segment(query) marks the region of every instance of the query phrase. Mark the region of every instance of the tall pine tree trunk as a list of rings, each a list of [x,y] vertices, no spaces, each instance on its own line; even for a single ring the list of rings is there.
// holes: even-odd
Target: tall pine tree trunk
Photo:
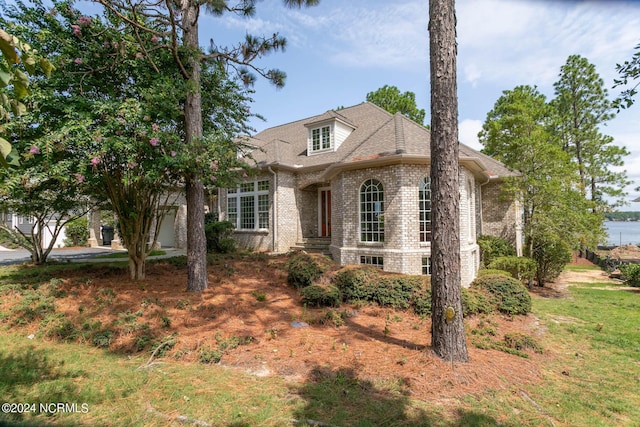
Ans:
[[[205,207],[204,187],[197,174],[192,174],[186,177],[187,221],[187,261],[188,265],[187,290],[191,292],[202,291],[208,287],[207,263],[206,258],[206,239],[204,229]],[[198,26],[199,4],[194,0],[183,0],[182,9],[184,28],[184,45],[192,55],[188,60],[190,76],[188,83],[188,91],[184,108],[186,144],[189,145],[203,137],[203,129],[201,91],[201,71]]]
[[[464,332],[461,298],[459,179],[458,118],[456,72],[456,33],[455,0],[430,0],[429,7],[431,102],[431,168],[433,229],[431,263],[432,267],[432,349],[439,357],[454,361],[469,361]]]

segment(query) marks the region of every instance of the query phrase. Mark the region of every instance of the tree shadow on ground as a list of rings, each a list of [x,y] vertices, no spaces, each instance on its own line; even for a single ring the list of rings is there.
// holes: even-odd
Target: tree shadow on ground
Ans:
[[[292,391],[306,403],[294,413],[296,425],[302,426],[347,427],[351,426],[366,427],[404,427],[455,426],[463,427],[480,426],[493,426],[499,424],[496,420],[484,414],[463,410],[458,410],[453,420],[445,421],[441,406],[435,405],[428,407],[411,399],[408,388],[400,381],[375,382],[358,378],[356,369],[342,368],[337,370],[316,366],[310,374],[306,383]]]
[[[82,402],[86,400],[79,394],[77,385],[73,384],[75,378],[86,376],[86,372],[64,370],[61,363],[51,361],[45,351],[36,349],[32,346],[28,346],[9,354],[0,350],[0,395],[3,403],[25,404],[36,405],[22,411],[31,415],[40,411],[40,403],[44,404],[64,402]],[[17,407],[12,409],[0,413],[0,426],[27,426],[44,425],[42,421],[27,420]],[[45,424],[49,425],[55,425],[55,417],[51,417]],[[64,425],[76,425],[66,420]],[[31,397],[25,397],[25,391]]]

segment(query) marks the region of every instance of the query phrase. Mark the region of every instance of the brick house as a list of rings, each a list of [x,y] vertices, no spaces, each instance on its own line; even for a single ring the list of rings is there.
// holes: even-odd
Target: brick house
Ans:
[[[357,105],[264,130],[249,139],[248,144],[254,149],[251,155],[257,163],[258,174],[235,188],[219,190],[219,218],[231,221],[236,225],[235,237],[241,247],[279,253],[306,246],[324,247],[339,264],[372,264],[387,271],[409,274],[430,274],[431,209],[429,167],[430,131],[400,114],[393,115],[371,103]],[[460,206],[462,282],[465,286],[473,280],[479,265],[479,249],[475,238],[483,233],[507,238],[515,243],[520,241],[518,208],[515,202],[500,197],[502,178],[515,175],[499,162],[460,143]]]

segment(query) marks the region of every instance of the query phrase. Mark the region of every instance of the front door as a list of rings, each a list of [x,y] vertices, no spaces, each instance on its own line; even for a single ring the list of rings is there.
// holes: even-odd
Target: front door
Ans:
[[[319,237],[331,237],[331,190],[328,188],[320,188],[319,191],[319,204],[318,202],[319,210],[318,216],[319,220]]]

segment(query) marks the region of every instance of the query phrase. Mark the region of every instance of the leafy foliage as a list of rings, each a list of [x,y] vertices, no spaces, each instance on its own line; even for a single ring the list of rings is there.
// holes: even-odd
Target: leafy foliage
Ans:
[[[623,264],[619,267],[622,273],[622,278],[629,286],[636,287],[640,287],[640,264]]]
[[[3,121],[10,121],[12,114],[14,118],[26,113],[27,109],[21,100],[31,93],[29,87],[30,83],[28,74],[34,76],[40,69],[47,77],[56,68],[28,44],[14,35],[8,33],[0,27],[0,50],[2,54],[0,58],[0,116]],[[7,140],[0,136],[0,165],[4,167],[19,166],[18,155]],[[0,127],[0,133],[4,133]]]
[[[416,313],[425,316],[431,313],[431,295],[427,277],[419,276],[391,275],[381,274],[379,269],[369,266],[357,268],[345,268],[335,274],[334,283],[341,292],[345,301],[350,302],[364,301],[400,309],[413,308]]]
[[[630,61],[628,60],[621,64],[616,64],[616,69],[620,76],[619,78],[614,80],[614,87],[622,86],[626,87],[616,100],[614,102],[614,108],[623,109],[631,107],[635,101],[634,98],[637,93],[637,89],[640,82],[632,83],[640,77],[640,43],[634,47],[635,51]]]
[[[308,253],[300,252],[291,256],[286,265],[286,269],[288,273],[287,282],[297,288],[303,288],[312,285],[314,281],[321,277],[325,269],[313,258]]]
[[[486,291],[490,294],[492,301],[500,312],[513,315],[520,314],[528,314],[531,310],[531,298],[525,286],[519,281],[511,277],[505,277],[501,275],[487,275],[475,279],[471,284],[471,288],[478,288]]]
[[[226,253],[233,252],[236,248],[236,243],[232,236],[235,228],[233,223],[229,221],[216,221],[205,224],[205,233],[207,240],[207,250],[219,253]]]
[[[563,149],[562,139],[558,131],[557,116],[553,107],[536,88],[529,86],[519,86],[510,91],[505,91],[488,114],[479,139],[485,146],[483,152],[496,157],[511,168],[520,172],[520,176],[507,181],[504,190],[506,194],[519,201],[523,211],[524,253],[534,259],[538,265],[539,285],[552,276],[558,265],[567,259],[564,251],[545,250],[543,246],[549,241],[557,248],[564,244],[569,248],[595,247],[603,234],[602,217],[593,201],[587,200],[580,188],[579,173],[570,153]]]
[[[426,113],[424,109],[418,109],[416,102],[414,93],[408,91],[403,93],[395,86],[391,86],[385,85],[377,90],[366,95],[366,101],[370,102],[380,107],[393,114],[398,112],[409,118],[419,124],[424,125],[424,121]]]
[[[65,233],[66,236],[65,241],[65,246],[82,246],[86,245],[89,237],[88,224],[86,217],[80,217],[66,224]]]
[[[512,256],[516,256],[516,250],[512,243],[505,239],[497,236],[487,235],[482,235],[477,238],[477,242],[480,248],[482,265],[486,267],[497,257]]]
[[[566,264],[571,261],[571,247],[563,240],[551,234],[544,234],[536,237],[532,256],[537,265],[536,278],[539,286],[543,286],[547,282],[552,280],[559,276]]]
[[[532,281],[536,274],[536,268],[537,266],[535,260],[526,257],[504,256],[496,258],[489,264],[488,268],[491,269],[506,271],[513,277],[525,283]]]
[[[340,291],[336,286],[332,285],[312,284],[301,289],[300,292],[303,304],[316,307],[336,307],[340,305],[342,301],[342,296]]]
[[[624,164],[624,157],[629,155],[629,151],[624,147],[615,145],[613,137],[602,134],[599,130],[614,117],[612,104],[608,98],[608,92],[604,85],[604,81],[598,74],[594,65],[581,55],[571,55],[561,68],[559,79],[554,85],[556,98],[550,103],[554,111],[554,132],[561,142],[563,149],[570,154],[577,167],[582,195],[591,201],[600,213],[624,204],[624,187],[630,183],[626,175],[626,171],[615,171]]]

